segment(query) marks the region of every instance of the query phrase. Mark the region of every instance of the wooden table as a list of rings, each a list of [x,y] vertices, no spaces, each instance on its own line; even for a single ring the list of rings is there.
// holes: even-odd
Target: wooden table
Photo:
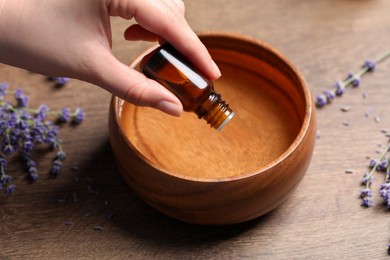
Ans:
[[[305,259],[387,259],[387,246],[390,241],[390,212],[381,205],[377,191],[383,176],[377,175],[374,184],[374,207],[367,209],[361,207],[359,197],[362,175],[367,169],[368,157],[377,156],[376,150],[388,140],[380,130],[390,130],[390,105],[389,60],[379,64],[375,73],[363,75],[361,87],[354,89],[348,89],[344,96],[335,100],[331,105],[317,111],[319,136],[311,164],[303,181],[283,205],[266,215],[250,222],[226,227],[204,227],[179,222],[159,214],[140,201],[128,187],[116,168],[108,139],[107,118],[110,94],[90,84],[74,80],[65,87],[57,89],[42,76],[0,64],[0,81],[9,82],[12,87],[22,87],[31,97],[32,107],[46,102],[52,109],[81,106],[86,112],[86,121],[78,127],[62,126],[61,133],[64,148],[68,155],[61,175],[56,179],[41,178],[34,184],[28,184],[22,177],[16,178],[17,189],[12,197],[0,194],[0,259],[151,259],[155,258],[172,259]],[[317,1],[213,0],[186,1],[186,15],[191,26],[197,31],[227,31],[245,34],[265,41],[277,48],[299,67],[310,85],[313,96],[330,87],[336,80],[344,78],[347,72],[358,70],[366,58],[372,58],[390,49],[390,0],[361,1],[343,0]],[[122,32],[129,23],[114,17],[112,21],[114,42],[113,51],[120,60],[127,63],[149,45],[145,43],[129,43],[122,40]],[[46,154],[39,161],[39,167],[43,173],[49,169],[52,154]],[[15,162],[9,167],[17,177],[19,163]],[[341,112],[340,107],[351,106],[349,112]],[[65,196],[68,200],[63,203],[57,202]],[[73,199],[74,195],[79,199],[76,203]],[[64,225],[69,220],[73,225]],[[353,173],[345,173],[349,168]]]

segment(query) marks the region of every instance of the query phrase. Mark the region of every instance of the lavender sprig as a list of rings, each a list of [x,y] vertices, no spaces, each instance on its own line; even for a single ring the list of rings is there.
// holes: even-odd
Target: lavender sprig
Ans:
[[[47,119],[50,115],[58,117],[58,122],[64,122],[71,121],[78,124],[82,122],[84,118],[84,111],[78,107],[72,114],[69,108],[64,108],[60,111],[51,111],[47,105],[43,104],[36,109],[28,108],[28,101],[29,97],[20,89],[14,90],[8,90],[8,83],[0,83],[0,190],[4,190],[6,194],[12,193],[15,189],[15,185],[12,184],[12,177],[6,174],[7,162],[7,158],[14,155],[19,154],[23,160],[26,169],[28,181],[35,182],[39,178],[39,173],[37,169],[37,163],[33,160],[31,155],[35,147],[40,144],[45,144],[57,151],[50,171],[51,175],[56,176],[60,174],[62,163],[65,159],[66,155],[62,147],[62,141],[59,136],[59,126]],[[10,102],[9,97],[7,100],[7,95],[13,95],[15,102]]]
[[[371,186],[373,182],[375,172],[382,171],[386,172],[385,182],[381,184],[380,194],[389,209],[390,209],[390,167],[389,158],[386,158],[386,156],[390,151],[390,144],[388,144],[378,158],[379,159],[372,159],[369,164],[369,168],[371,168],[370,172],[364,172],[363,177],[362,183],[365,187],[361,191],[360,196],[362,200],[361,206],[370,207],[373,203],[372,199]]]
[[[387,159],[388,164],[387,164],[385,180],[384,181],[381,185],[380,191],[380,195],[384,202],[384,203],[389,210],[390,208],[390,169],[389,162],[390,164],[390,159]]]
[[[15,189],[15,185],[12,184],[12,177],[6,174],[5,171],[7,166],[7,162],[5,158],[1,157],[0,158],[0,190],[4,189],[4,192],[7,194],[12,194]]]
[[[316,100],[316,106],[319,108],[331,103],[337,96],[342,96],[345,92],[346,88],[350,86],[356,87],[360,86],[361,78],[365,73],[369,72],[373,72],[376,68],[377,64],[383,61],[390,56],[390,51],[389,51],[379,56],[375,59],[371,60],[366,60],[360,70],[355,73],[349,72],[345,80],[341,81],[336,81],[332,89],[327,89],[321,94],[317,95]]]

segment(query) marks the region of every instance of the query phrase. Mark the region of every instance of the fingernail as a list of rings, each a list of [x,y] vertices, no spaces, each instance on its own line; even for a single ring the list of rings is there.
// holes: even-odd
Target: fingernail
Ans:
[[[178,117],[181,116],[183,109],[181,105],[167,101],[161,101],[154,107],[170,115]]]
[[[219,78],[221,75],[221,73],[217,65],[214,61],[212,61],[212,65],[213,69],[216,74],[217,77]]]

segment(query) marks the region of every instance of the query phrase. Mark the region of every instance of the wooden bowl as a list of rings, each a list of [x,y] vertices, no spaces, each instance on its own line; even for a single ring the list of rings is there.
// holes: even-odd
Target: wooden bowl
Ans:
[[[109,117],[110,140],[119,170],[135,193],[150,206],[174,218],[191,223],[214,225],[233,224],[253,219],[266,213],[281,204],[302,179],[310,162],[315,142],[316,128],[315,111],[308,87],[303,77],[293,65],[280,53],[263,42],[240,35],[220,33],[200,34],[201,39],[220,68],[223,76],[215,82],[215,89],[232,108],[236,115],[220,133],[209,127],[204,120],[199,120],[194,113],[186,113],[178,119],[151,108],[134,106],[116,97],[112,98]],[[139,63],[146,52],[135,59],[130,66],[139,70]]]

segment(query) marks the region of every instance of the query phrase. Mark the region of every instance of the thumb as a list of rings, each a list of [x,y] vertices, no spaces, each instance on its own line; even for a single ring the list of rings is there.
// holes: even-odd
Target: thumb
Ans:
[[[183,110],[183,106],[177,97],[157,82],[148,78],[141,73],[127,66],[119,61],[114,57],[112,57],[101,63],[100,73],[94,81],[94,83],[98,85],[117,96],[135,105],[152,107],[174,116],[180,116]]]

